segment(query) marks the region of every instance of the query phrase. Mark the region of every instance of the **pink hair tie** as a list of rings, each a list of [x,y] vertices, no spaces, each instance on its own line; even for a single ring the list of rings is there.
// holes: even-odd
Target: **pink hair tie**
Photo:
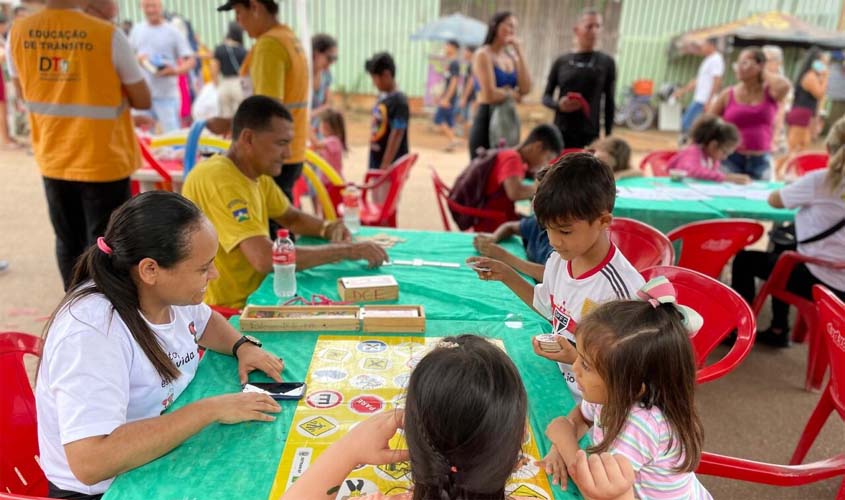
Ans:
[[[105,254],[111,256],[113,252],[112,250],[105,241],[103,236],[97,238],[97,245],[99,249],[100,250]]]

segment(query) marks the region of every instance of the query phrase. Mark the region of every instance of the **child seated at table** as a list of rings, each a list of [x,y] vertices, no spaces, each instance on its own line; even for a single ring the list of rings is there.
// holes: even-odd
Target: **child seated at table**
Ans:
[[[638,177],[642,175],[640,170],[632,168],[630,164],[631,152],[631,147],[625,140],[618,137],[611,136],[596,141],[587,148],[593,151],[593,154],[608,166],[610,167],[616,180],[629,177]]]
[[[542,279],[545,265],[548,258],[554,251],[550,245],[546,232],[537,221],[533,214],[518,221],[511,221],[503,223],[492,233],[481,233],[476,235],[473,241],[474,247],[481,255],[502,261],[520,272],[529,276],[539,283]],[[521,236],[526,256],[525,260],[509,252],[498,243],[512,236]],[[543,168],[535,174],[535,182],[540,183],[548,168]]]
[[[526,430],[527,396],[517,368],[504,351],[481,337],[470,335],[444,338],[430,353],[423,357],[411,374],[407,392],[405,409],[381,413],[361,423],[328,448],[285,493],[281,500],[334,499],[339,485],[360,464],[380,465],[409,460],[413,471],[413,491],[387,496],[378,493],[366,496],[360,500],[389,500],[480,498],[506,499],[505,486],[512,473],[524,464],[521,451]],[[633,498],[631,466],[623,457],[616,457],[610,464],[605,475],[588,470],[583,459],[572,476],[587,485],[587,475],[618,491],[618,500]],[[403,429],[408,450],[391,448],[390,443],[399,429]],[[597,493],[588,487],[581,492],[589,496]],[[516,500],[526,497],[507,497]]]
[[[725,181],[741,184],[751,183],[751,179],[747,174],[725,173],[720,170],[721,162],[735,150],[740,141],[738,129],[732,124],[715,115],[705,114],[696,120],[690,132],[691,143],[680,151],[669,162],[667,166],[668,170],[680,170],[686,172],[687,177],[720,182]]]
[[[534,209],[538,222],[546,229],[551,246],[555,250],[546,263],[542,282],[534,286],[522,278],[513,268],[498,260],[487,257],[471,257],[467,261],[476,271],[481,279],[501,281],[526,303],[552,322],[552,332],[559,335],[560,353],[550,353],[543,351],[535,339],[533,345],[535,354],[558,362],[574,398],[580,401],[580,392],[576,385],[571,364],[577,356],[574,345],[577,322],[598,305],[609,300],[629,298],[644,282],[640,274],[610,240],[608,231],[616,196],[616,186],[611,170],[590,153],[571,153],[560,158],[547,172],[538,186],[534,201]]]
[[[616,301],[604,304],[588,315],[578,328],[578,353],[575,365],[576,380],[582,388],[583,402],[572,410],[568,417],[558,417],[547,426],[546,433],[553,445],[543,463],[557,485],[565,481],[567,467],[575,462],[581,437],[589,431],[590,442],[589,453],[609,452],[627,457],[635,472],[634,490],[637,498],[678,498],[703,500],[712,498],[693,473],[700,460],[703,441],[703,429],[695,408],[696,365],[689,336],[697,331],[703,323],[701,317],[690,308],[677,305],[674,286],[663,276],[652,280],[637,292],[638,301]],[[572,480],[580,487],[583,480],[576,475]]]

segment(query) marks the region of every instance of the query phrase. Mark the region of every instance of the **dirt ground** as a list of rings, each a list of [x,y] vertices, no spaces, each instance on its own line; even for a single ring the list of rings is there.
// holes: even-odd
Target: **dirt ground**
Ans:
[[[803,391],[803,377],[806,364],[806,346],[798,345],[781,351],[758,346],[735,372],[720,380],[700,386],[697,405],[706,431],[705,449],[712,452],[776,463],[787,463],[819,395]],[[0,260],[8,260],[11,268],[0,274],[0,331],[21,331],[36,334],[41,332],[45,320],[62,296],[61,284],[54,256],[54,240],[40,178],[33,158],[25,153],[1,151],[0,156],[0,190]],[[399,228],[442,230],[429,169],[433,167],[450,184],[467,162],[468,156],[465,146],[454,153],[442,152],[447,140],[433,133],[427,118],[413,118],[409,145],[421,155],[403,192],[398,214]],[[840,480],[834,479],[797,488],[777,488],[702,476],[702,481],[716,499],[834,499]],[[369,120],[365,113],[352,113],[347,117],[351,149],[346,159],[343,174],[347,179],[362,180],[366,167]],[[835,416],[829,421],[809,453],[808,460],[819,460],[845,451],[845,424]],[[620,130],[618,134],[629,140],[635,152],[634,164],[649,150],[675,147],[675,134],[652,132],[635,134]],[[761,323],[765,327],[768,319],[762,318]]]

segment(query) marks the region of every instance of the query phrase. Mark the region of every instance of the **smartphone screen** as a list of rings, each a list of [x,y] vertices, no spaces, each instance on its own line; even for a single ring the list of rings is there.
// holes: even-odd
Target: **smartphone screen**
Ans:
[[[255,392],[266,393],[274,399],[281,400],[301,399],[305,393],[306,385],[304,382],[284,382],[280,383],[274,382],[264,383],[256,382],[243,385],[243,392]]]

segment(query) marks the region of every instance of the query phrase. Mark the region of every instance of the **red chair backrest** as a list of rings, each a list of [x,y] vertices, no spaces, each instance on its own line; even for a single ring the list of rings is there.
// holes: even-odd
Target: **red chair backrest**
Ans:
[[[672,265],[674,261],[674,248],[666,235],[650,225],[631,219],[619,217],[614,217],[611,224],[610,233],[611,240],[622,253],[637,270],[641,271],[646,268],[661,265]]]
[[[35,400],[26,371],[23,359],[24,354],[41,356],[42,342],[40,338],[27,334],[11,332],[0,333],[0,379],[3,385],[3,393],[0,399],[0,490],[27,495],[39,495],[43,496],[47,494],[47,480],[37,461],[39,453],[38,444]]]
[[[641,160],[639,168],[644,172],[646,171],[646,167],[650,165],[652,175],[656,177],[666,177],[669,175],[667,166],[669,162],[678,152],[674,150],[657,150],[648,154]]]
[[[365,177],[365,183],[375,180],[372,185],[374,189],[387,187],[387,194],[380,206],[379,224],[386,224],[394,215],[397,209],[402,188],[410,175],[410,171],[418,159],[418,153],[408,153],[395,161],[384,173],[373,171],[369,172]]]
[[[832,391],[833,401],[841,417],[845,420],[845,303],[841,300],[828,289],[820,285],[814,285],[813,290],[813,296],[817,304],[818,314],[817,332],[823,336],[830,363],[830,383]]]
[[[490,219],[496,222],[497,226],[507,221],[507,215],[503,212],[491,210],[487,210],[464,206],[455,202],[448,197],[451,190],[441,179],[434,168],[430,166],[432,180],[443,225],[445,231],[451,231],[450,216],[446,208],[459,213],[464,214],[483,219]]]
[[[749,306],[742,297],[729,287],[714,279],[692,270],[674,266],[656,266],[642,271],[643,276],[647,281],[657,276],[665,276],[675,287],[679,304],[691,307],[704,318],[703,328],[691,337],[695,353],[696,364],[699,368],[696,380],[701,383],[720,378],[734,369],[750,352],[753,345],[756,328],[756,322]],[[704,366],[708,355],[729,334],[736,329],[737,339],[730,351],[721,359],[709,366]]]
[[[681,240],[681,249],[678,266],[698,271],[708,276],[718,279],[727,261],[742,249],[758,240],[764,232],[764,228],[759,222],[748,219],[717,219],[690,223],[670,231],[667,236],[673,242]]]
[[[791,158],[787,163],[785,170],[788,172],[793,171],[796,175],[801,176],[805,175],[808,172],[815,170],[827,168],[829,159],[829,155],[827,153],[817,152],[807,152],[805,153],[801,153]]]

